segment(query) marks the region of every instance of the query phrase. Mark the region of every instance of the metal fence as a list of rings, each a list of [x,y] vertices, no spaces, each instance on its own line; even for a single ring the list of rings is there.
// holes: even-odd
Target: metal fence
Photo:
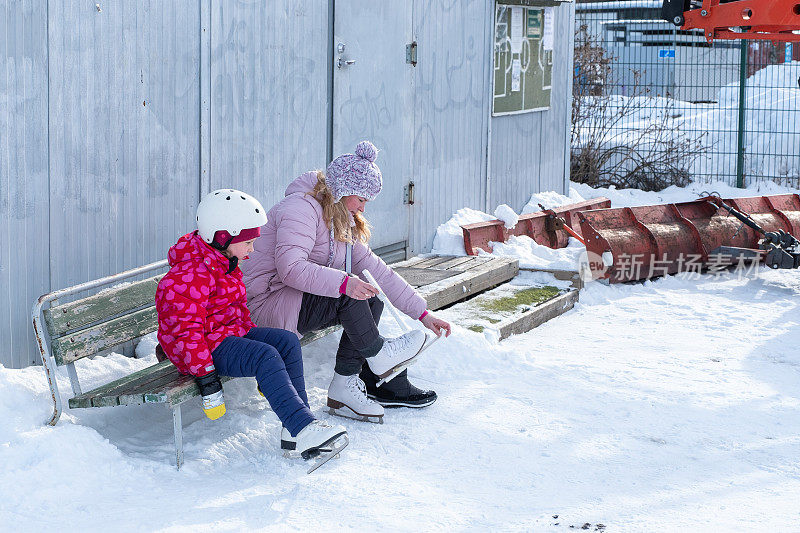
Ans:
[[[800,44],[774,44],[768,41],[717,41],[709,45],[700,31],[681,31],[660,18],[661,0],[608,2],[579,2],[576,7],[576,49],[574,95],[577,105],[585,108],[573,127],[573,180],[576,172],[574,158],[589,146],[595,150],[616,149],[618,154],[601,160],[605,169],[621,164],[627,172],[633,164],[622,155],[626,149],[643,154],[641,160],[669,162],[665,173],[699,182],[722,181],[741,187],[764,179],[800,188]],[[600,56],[581,58],[579,49],[587,44]]]

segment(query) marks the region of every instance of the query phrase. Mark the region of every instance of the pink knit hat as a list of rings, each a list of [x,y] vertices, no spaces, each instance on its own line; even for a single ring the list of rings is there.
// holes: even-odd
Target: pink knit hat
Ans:
[[[347,153],[339,156],[332,161],[328,167],[325,181],[337,203],[343,196],[354,195],[361,196],[371,201],[380,193],[382,186],[382,177],[380,169],[374,162],[378,152],[377,148],[369,141],[362,141],[357,146],[354,154]]]

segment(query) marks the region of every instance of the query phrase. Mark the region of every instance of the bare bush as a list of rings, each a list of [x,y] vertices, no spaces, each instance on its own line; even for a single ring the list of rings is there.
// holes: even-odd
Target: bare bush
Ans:
[[[633,188],[658,191],[672,185],[685,186],[690,180],[690,168],[695,159],[710,150],[703,141],[706,134],[694,135],[680,130],[674,99],[649,96],[649,89],[640,85],[641,72],[633,71],[634,84],[628,86],[626,96],[612,94],[616,86],[612,66],[614,59],[589,32],[585,24],[576,31],[573,91],[571,145],[571,180],[597,187]]]

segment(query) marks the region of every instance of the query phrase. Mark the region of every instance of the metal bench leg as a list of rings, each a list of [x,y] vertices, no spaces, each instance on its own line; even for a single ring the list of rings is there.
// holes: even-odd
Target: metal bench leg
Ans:
[[[176,456],[176,466],[179,471],[183,463],[182,429],[181,405],[179,404],[172,407],[173,413],[174,437]]]

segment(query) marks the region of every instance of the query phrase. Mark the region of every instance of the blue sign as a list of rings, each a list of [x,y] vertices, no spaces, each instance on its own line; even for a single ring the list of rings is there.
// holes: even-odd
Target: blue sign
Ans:
[[[658,53],[658,57],[660,60],[671,59],[675,59],[676,55],[676,50],[674,49],[659,49]]]

